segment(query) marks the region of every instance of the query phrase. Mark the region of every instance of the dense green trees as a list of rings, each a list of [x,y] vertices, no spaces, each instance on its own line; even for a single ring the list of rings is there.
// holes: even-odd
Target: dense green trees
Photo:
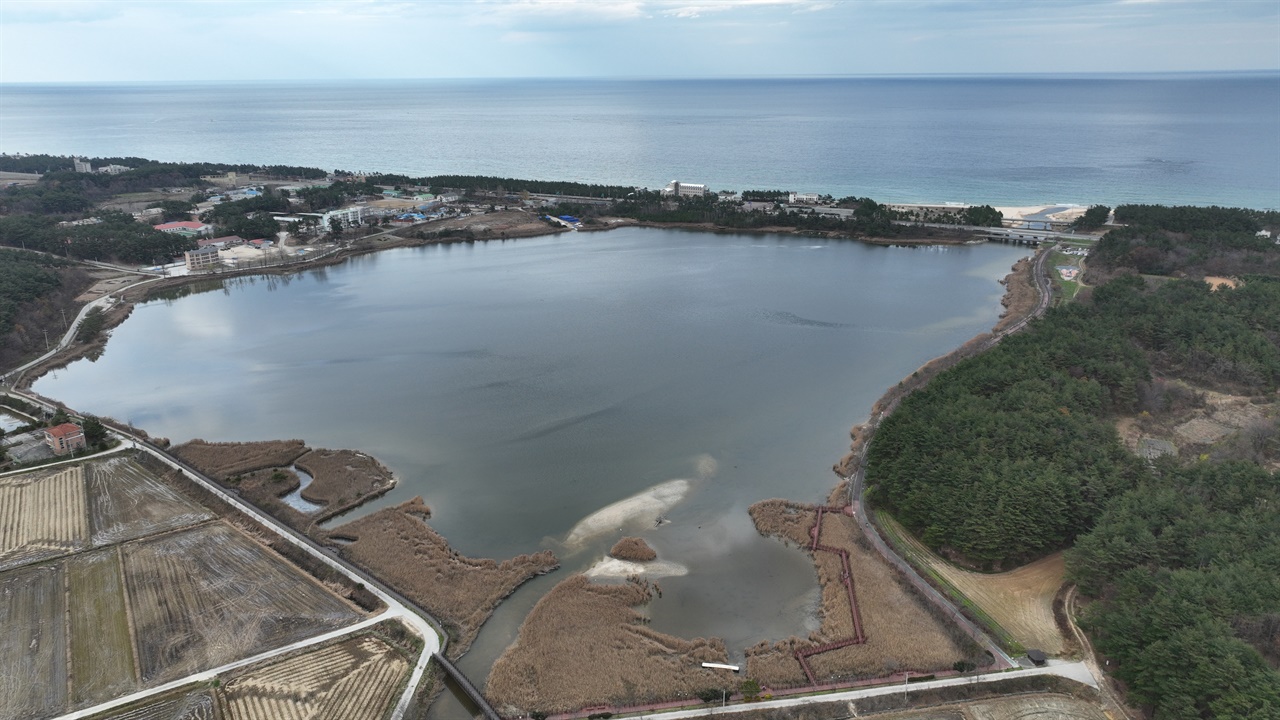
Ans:
[[[148,264],[165,262],[195,247],[195,242],[182,236],[158,231],[148,224],[136,222],[130,215],[118,212],[104,212],[99,215],[103,223],[65,227],[59,226],[54,219],[28,215],[0,217],[0,244],[47,252],[72,258],[99,260],[118,260],[129,263]]]
[[[47,294],[61,285],[62,278],[57,269],[69,265],[66,261],[30,252],[0,250],[0,336],[10,332],[19,306]]]
[[[1110,215],[1111,207],[1104,205],[1093,205],[1088,208],[1077,220],[1072,223],[1072,229],[1091,230],[1100,228],[1105,224]]]
[[[907,397],[881,425],[868,454],[867,478],[872,501],[891,510],[930,546],[957,552],[988,568],[1019,563],[1069,545],[1078,534],[1088,530],[1111,498],[1131,488],[1143,472],[1140,464],[1120,446],[1109,419],[1118,413],[1133,413],[1153,367],[1203,382],[1257,391],[1274,390],[1280,381],[1280,281],[1257,276],[1236,290],[1211,291],[1203,282],[1173,281],[1150,290],[1140,278],[1129,276],[1095,290],[1092,304],[1065,306],[982,355],[963,362],[933,380],[926,388]]]
[[[531,180],[485,176],[457,175],[442,175],[413,178],[402,175],[374,175],[367,178],[368,183],[383,185],[412,185],[432,188],[436,191],[448,188],[470,192],[475,191],[513,193],[523,192],[602,198],[625,198],[636,189],[630,186],[616,186],[560,181]]]
[[[1116,220],[1129,226],[1111,230],[1104,236],[1090,256],[1090,270],[1103,278],[1124,271],[1163,275],[1180,272],[1192,275],[1232,275],[1246,273],[1280,274],[1280,247],[1272,238],[1255,235],[1263,226],[1274,227],[1280,225],[1280,213],[1231,208],[1171,207],[1140,205],[1123,205],[1116,208]]]
[[[1151,709],[1155,718],[1274,718],[1280,715],[1280,678],[1259,652],[1280,663],[1280,478],[1250,463],[1200,464],[1181,469],[1166,462],[1144,477],[1137,487],[1117,498],[1068,555],[1068,571],[1083,591],[1101,599],[1090,607],[1085,620],[1099,650],[1114,659],[1115,674],[1127,684],[1130,700]]]
[[[993,207],[988,205],[966,207],[959,215],[960,224],[987,227],[1000,227],[1003,221],[1003,215]]]

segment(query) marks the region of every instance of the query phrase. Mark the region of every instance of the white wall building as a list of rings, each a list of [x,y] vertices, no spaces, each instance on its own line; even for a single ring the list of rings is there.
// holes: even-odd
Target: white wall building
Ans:
[[[673,180],[661,191],[663,195],[685,197],[700,197],[706,194],[707,188],[706,184],[684,183],[679,181]]]
[[[819,202],[820,196],[818,193],[789,193],[789,203],[796,203],[815,204]]]
[[[88,161],[77,158],[73,158],[73,167],[75,172],[82,173],[89,173],[93,171],[91,165]]]
[[[364,215],[365,208],[360,206],[336,209],[326,212],[321,216],[320,223],[320,227],[324,232],[329,230],[333,218],[341,221],[343,228],[347,228],[354,227],[359,225]]]

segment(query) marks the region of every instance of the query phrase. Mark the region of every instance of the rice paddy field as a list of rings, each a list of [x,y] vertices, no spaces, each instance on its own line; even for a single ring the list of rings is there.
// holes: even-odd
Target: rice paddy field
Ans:
[[[43,719],[90,706],[196,672],[248,657],[358,621],[364,613],[242,531],[222,521],[126,453],[106,458],[0,478],[0,718]],[[372,688],[400,688],[407,662],[398,655],[391,657],[372,640],[337,653],[348,658],[345,665],[334,660],[334,677],[355,678]],[[113,716],[133,720],[218,717],[213,698],[188,694],[166,698]],[[380,694],[361,691],[364,704],[382,702]],[[223,717],[269,717],[265,715],[223,713]],[[365,717],[342,709],[340,717]]]

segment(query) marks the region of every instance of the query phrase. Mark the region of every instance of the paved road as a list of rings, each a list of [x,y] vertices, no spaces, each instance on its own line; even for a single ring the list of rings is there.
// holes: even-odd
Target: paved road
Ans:
[[[815,703],[844,702],[870,697],[898,694],[910,695],[913,691],[993,682],[1015,678],[1043,675],[1056,675],[1097,688],[1097,684],[1089,669],[1082,662],[1055,663],[1045,667],[1026,669],[1015,673],[999,672],[912,683],[897,684],[815,695],[738,704],[729,706],[651,713],[662,720],[678,720],[682,718],[704,718],[710,715],[720,715],[759,710],[792,708]]]

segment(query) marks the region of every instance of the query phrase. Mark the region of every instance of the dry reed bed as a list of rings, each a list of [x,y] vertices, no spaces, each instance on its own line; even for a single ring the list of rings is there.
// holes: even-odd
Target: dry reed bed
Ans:
[[[395,481],[391,471],[371,456],[351,450],[314,449],[293,461],[297,467],[312,476],[313,482],[301,491],[301,496],[310,502],[326,505],[328,511],[365,501],[372,494],[384,492],[392,487]]]
[[[848,551],[867,642],[809,656],[808,661],[819,683],[883,676],[906,670],[925,672],[947,669],[960,660],[976,661],[981,652],[954,627],[936,618],[929,607],[866,543],[852,518],[839,513],[824,514],[819,543]],[[809,682],[794,652],[845,639],[854,635],[851,607],[841,580],[842,566],[839,555],[824,552],[812,554],[822,592],[821,628],[806,639],[792,638],[776,643],[761,643],[747,651],[748,675],[772,688],[799,687]],[[768,500],[753,505],[749,512],[762,534],[776,536],[807,549],[811,541],[809,531],[815,520],[814,507],[780,500]]]
[[[656,559],[657,554],[642,538],[629,536],[621,539],[608,551],[610,556],[619,560],[637,562],[648,562]]]
[[[1005,309],[1000,319],[992,329],[992,333],[998,333],[1008,328],[1034,310],[1039,301],[1039,293],[1032,276],[1034,261],[1033,256],[1020,259],[1012,267],[1012,272],[1001,281],[1006,290],[1001,302]]]
[[[200,439],[194,439],[189,442],[172,448],[170,452],[214,479],[224,481],[234,476],[258,470],[288,466],[308,451],[304,441],[296,439],[255,442],[240,442],[210,443]]]
[[[558,559],[549,551],[523,555],[501,562],[490,559],[465,557],[451,548],[444,538],[426,524],[431,512],[419,497],[400,505],[384,509],[353,521],[327,533],[328,537],[350,542],[340,548],[343,556],[393,587],[445,624],[453,636],[448,648],[449,657],[457,657],[464,653],[499,602],[528,580],[559,567]]]
[[[645,625],[646,619],[636,608],[650,601],[653,592],[650,585],[634,578],[623,584],[594,584],[583,575],[573,575],[556,586],[535,605],[522,625],[516,642],[493,664],[484,693],[506,717],[531,712],[564,712],[599,706],[622,707],[657,701],[694,697],[699,690],[736,686],[735,676],[728,671],[701,669],[700,662],[728,662],[723,641],[717,638],[687,640],[653,631]]]

